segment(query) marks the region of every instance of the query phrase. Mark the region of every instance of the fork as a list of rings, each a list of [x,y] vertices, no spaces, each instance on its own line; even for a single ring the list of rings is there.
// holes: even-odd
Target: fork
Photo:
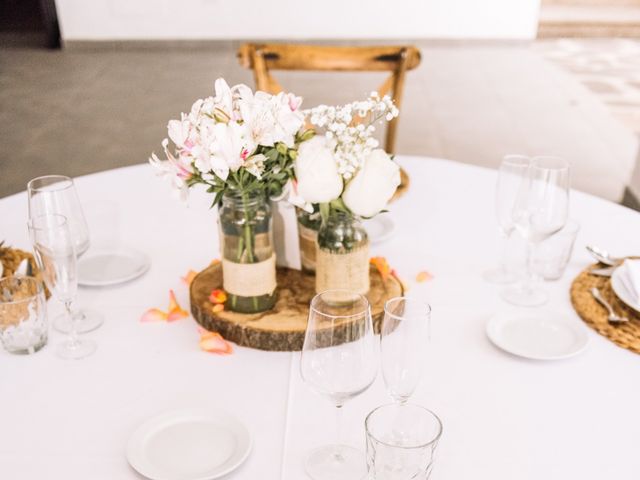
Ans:
[[[593,286],[590,291],[594,298],[608,310],[609,314],[608,319],[607,319],[609,323],[614,324],[624,323],[630,320],[626,317],[616,314],[609,302],[603,297],[599,289]]]

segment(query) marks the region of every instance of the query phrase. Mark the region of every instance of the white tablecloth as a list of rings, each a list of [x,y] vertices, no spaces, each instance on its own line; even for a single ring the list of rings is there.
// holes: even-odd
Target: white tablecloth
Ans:
[[[195,194],[188,209],[172,197],[146,164],[78,178],[77,185],[82,201],[109,200],[119,205],[122,243],[147,251],[153,260],[152,269],[141,279],[119,287],[80,290],[79,303],[104,312],[106,320],[102,328],[88,335],[99,343],[97,354],[77,362],[59,360],[50,347],[29,358],[0,353],[0,478],[12,480],[50,478],[108,480],[138,477],[125,460],[124,450],[129,434],[148,417],[175,407],[202,406],[230,410],[248,424],[254,436],[254,449],[247,462],[228,478],[297,480],[305,478],[301,459],[309,449],[334,437],[334,407],[305,387],[298,372],[299,353],[271,353],[237,347],[233,356],[221,357],[199,351],[196,324],[191,318],[168,324],[140,324],[140,313],[153,306],[166,308],[169,288],[174,288],[182,305],[188,307],[188,291],[179,279],[189,269],[201,269],[219,254],[214,215],[204,194]],[[440,160],[412,157],[399,157],[411,177],[410,191],[391,207],[398,231],[390,240],[373,248],[373,253],[386,256],[393,267],[408,280],[424,269],[436,275],[430,282],[414,285],[410,293],[432,303],[433,327],[427,374],[412,400],[434,409],[443,419],[444,429],[433,480],[489,479],[494,480],[638,479],[640,472],[640,358],[590,331],[590,346],[583,354],[562,362],[527,361],[499,351],[485,338],[485,324],[494,313],[510,308],[499,298],[499,288],[482,281],[481,272],[495,264],[497,242],[493,207],[495,172]],[[561,281],[546,285],[552,298],[545,308],[563,312],[580,323],[568,300],[569,281],[590,261],[583,247],[591,242],[621,254],[637,254],[640,220],[638,213],[578,192],[572,193],[572,216],[582,224],[572,262]],[[350,442],[364,448],[363,416],[376,405],[389,402],[379,377],[371,389],[345,406],[345,435]],[[0,199],[0,238],[17,247],[28,249],[25,194]],[[49,301],[50,317],[61,311],[56,301]],[[50,344],[62,338],[52,331]]]

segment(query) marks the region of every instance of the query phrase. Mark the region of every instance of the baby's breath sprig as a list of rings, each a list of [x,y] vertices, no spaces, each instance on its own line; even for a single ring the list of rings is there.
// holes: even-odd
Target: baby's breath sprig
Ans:
[[[346,180],[351,179],[360,167],[364,159],[380,144],[373,136],[376,122],[389,121],[398,116],[399,111],[389,96],[380,97],[374,90],[366,100],[353,102],[342,106],[335,106],[320,105],[304,112],[312,125],[325,129],[325,136],[332,144],[339,173]]]

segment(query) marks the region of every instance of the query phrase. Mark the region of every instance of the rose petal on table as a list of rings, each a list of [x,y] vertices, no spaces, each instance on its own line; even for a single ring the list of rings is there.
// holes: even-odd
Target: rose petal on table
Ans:
[[[150,322],[163,321],[167,321],[168,313],[156,308],[152,308],[143,313],[140,319],[141,322]]]
[[[420,271],[416,276],[416,282],[421,283],[425,282],[434,278],[432,274],[430,272],[426,271]]]
[[[390,267],[385,257],[372,257],[369,262],[374,265],[380,274],[382,278],[383,282],[386,282],[389,277],[390,273]]]
[[[209,301],[214,304],[223,304],[227,299],[227,295],[225,291],[220,289],[215,289],[210,293],[209,297]]]
[[[214,306],[213,304],[212,311],[214,313],[218,313],[222,311],[224,311],[224,304],[215,304]]]
[[[188,312],[181,308],[176,299],[174,291],[170,289],[169,293],[170,297],[169,311],[167,315],[167,321],[172,322],[189,316]]]
[[[201,349],[207,352],[212,353],[227,355],[233,353],[233,349],[230,343],[225,340],[219,333],[215,332],[207,332],[203,334],[202,333],[199,344]]]
[[[190,285],[197,274],[199,272],[197,272],[193,270],[189,270],[185,276],[181,277],[181,280],[188,286]]]

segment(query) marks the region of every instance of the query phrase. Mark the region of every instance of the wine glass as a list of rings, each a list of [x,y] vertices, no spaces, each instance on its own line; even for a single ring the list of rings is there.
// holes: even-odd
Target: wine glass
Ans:
[[[77,335],[77,318],[72,313],[71,306],[77,294],[77,260],[74,244],[67,220],[64,216],[53,214],[32,217],[29,221],[29,231],[38,266],[41,270],[45,284],[55,298],[64,304],[66,314],[71,328],[67,339],[58,346],[57,353],[63,359],[77,359],[85,357],[93,353],[96,349],[96,344],[90,340],[80,340]]]
[[[417,299],[402,297],[397,297],[389,300],[385,303],[384,316],[380,339],[381,345],[381,363],[383,377],[388,393],[395,402],[406,403],[415,390],[423,374],[425,363],[425,356],[429,339],[429,328],[431,309],[429,305]]]
[[[347,401],[367,390],[374,380],[377,372],[376,346],[369,303],[365,296],[345,290],[329,290],[318,294],[311,301],[308,321],[301,358],[301,375],[306,384],[313,390],[329,399],[336,406],[337,435],[335,444],[318,448],[310,453],[305,463],[307,472],[314,480],[350,480],[362,478],[366,474],[364,453],[341,443],[341,416],[342,408]]]
[[[526,268],[527,272],[521,284],[504,290],[501,295],[506,301],[519,306],[535,306],[544,304],[547,300],[546,292],[534,286],[533,250],[539,243],[562,229],[567,221],[569,210],[570,169],[567,161],[557,157],[544,156],[533,158],[529,168],[527,181],[522,185],[512,212],[512,216],[516,230],[520,233],[527,242],[527,255]]]
[[[90,245],[89,231],[76,189],[72,178],[60,175],[48,175],[32,179],[27,185],[28,195],[29,218],[41,215],[58,214],[66,217],[71,236],[77,256],[79,257],[87,251]],[[84,309],[73,313],[77,320],[77,332],[85,333],[96,329],[102,325],[103,321],[102,315],[94,311]],[[71,326],[67,316],[63,314],[52,321],[54,328],[63,333],[69,333]]]
[[[521,155],[505,155],[498,170],[498,177],[496,187],[495,202],[499,233],[501,241],[501,253],[499,266],[484,273],[483,278],[490,283],[499,284],[513,283],[516,279],[516,275],[508,270],[506,258],[508,241],[515,228],[512,216],[513,207],[522,184],[526,181],[530,162],[528,157]]]

